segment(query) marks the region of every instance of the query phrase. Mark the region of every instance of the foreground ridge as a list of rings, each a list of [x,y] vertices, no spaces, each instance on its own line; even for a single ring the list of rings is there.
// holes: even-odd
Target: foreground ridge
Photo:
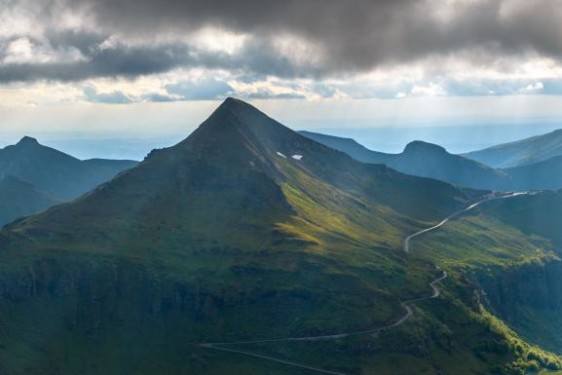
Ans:
[[[441,276],[432,281],[428,284],[432,290],[432,294],[429,296],[406,300],[401,302],[401,306],[405,309],[406,313],[394,323],[380,327],[368,330],[337,334],[316,336],[296,337],[269,339],[248,341],[232,342],[198,343],[198,346],[207,349],[238,354],[287,365],[293,367],[305,369],[320,373],[336,375],[346,375],[345,373],[337,372],[285,360],[269,356],[262,355],[247,351],[225,348],[225,346],[283,342],[337,340],[353,336],[369,334],[373,335],[383,331],[398,327],[413,317],[414,311],[410,305],[416,303],[437,298],[442,294],[437,285],[448,277],[447,272],[443,270]],[[537,192],[514,192],[505,194],[494,194],[486,198],[472,204],[466,208],[456,212],[446,218],[436,225],[419,231],[405,238],[403,248],[404,252],[409,253],[411,239],[435,230],[441,227],[451,220],[487,202],[495,200],[512,198],[523,195],[533,195]]]
[[[428,284],[431,288],[433,292],[430,296],[401,301],[401,306],[405,309],[406,313],[394,323],[373,329],[340,334],[318,336],[300,337],[296,338],[292,337],[286,338],[270,339],[250,341],[211,343],[201,343],[197,346],[208,349],[239,354],[269,361],[283,364],[294,367],[311,370],[320,373],[339,375],[347,375],[347,374],[314,367],[277,358],[246,351],[225,348],[224,346],[253,344],[283,342],[306,341],[313,341],[336,340],[353,336],[369,334],[374,335],[383,331],[398,327],[410,319],[415,314],[409,304],[437,298],[441,294],[440,290],[436,285],[448,277],[447,271],[443,271],[442,275]]]

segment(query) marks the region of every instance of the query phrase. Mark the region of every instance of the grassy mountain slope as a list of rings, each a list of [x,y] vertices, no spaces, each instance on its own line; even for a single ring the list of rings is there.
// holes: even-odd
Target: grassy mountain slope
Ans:
[[[107,181],[123,170],[133,167],[138,163],[131,161],[95,160],[87,161],[82,161],[56,150],[39,144],[34,138],[25,137],[16,144],[0,150],[0,176],[11,175],[35,185],[38,189],[64,200],[69,200],[85,193],[100,184]]]
[[[325,334],[359,330],[393,323],[405,314],[399,301],[430,294],[428,283],[440,274],[427,259],[408,257],[401,251],[404,235],[433,224],[477,198],[479,192],[461,190],[440,181],[403,175],[381,165],[362,164],[344,154],[296,134],[244,102],[228,99],[189,138],[173,147],[152,152],[144,162],[83,197],[7,226],[0,234],[0,306],[3,312],[0,316],[0,373],[96,373],[295,374],[298,370],[237,355],[210,351],[193,343]],[[528,347],[517,352],[511,334],[496,328],[480,310],[471,307],[472,295],[458,277],[447,284],[446,297],[417,305],[415,319],[396,330],[333,342],[258,345],[251,350],[355,374],[398,369],[397,373],[453,371],[462,359],[464,373],[489,373],[493,367],[502,370],[523,366]],[[539,259],[548,256],[546,249],[533,255]]]
[[[7,176],[0,179],[0,227],[18,218],[36,213],[54,205],[61,203],[61,201],[47,194],[38,190],[32,185],[16,178],[12,176]]]
[[[561,322],[560,311],[562,307],[562,263],[559,256],[562,246],[561,229],[559,218],[562,211],[562,193],[546,192],[533,195],[485,203],[478,211],[449,223],[440,230],[432,233],[417,241],[418,256],[436,263],[448,269],[459,279],[472,280],[482,289],[474,298],[480,309],[492,312],[518,333],[511,334],[512,340],[522,340],[561,354],[562,336],[558,333]],[[541,362],[536,358],[539,348],[529,348],[531,362]]]
[[[527,234],[535,234],[550,240],[562,251],[562,225],[560,222],[560,214],[562,211],[562,189],[555,192],[547,192],[521,197],[516,200],[517,204],[508,204],[505,202],[499,201],[489,205],[487,211],[488,213],[517,228]]]
[[[508,168],[537,163],[562,154],[562,129],[547,134],[533,137],[518,141],[495,146],[482,150],[471,152],[464,155],[469,158],[480,162],[495,168]]]

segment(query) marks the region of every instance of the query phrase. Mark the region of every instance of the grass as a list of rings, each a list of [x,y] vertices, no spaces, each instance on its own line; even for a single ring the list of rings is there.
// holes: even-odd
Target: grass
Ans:
[[[480,215],[470,215],[451,221],[437,231],[433,231],[413,240],[412,245],[416,249],[414,255],[453,270],[474,268],[509,267],[543,259],[557,259],[550,242],[537,236],[526,235],[519,230],[491,217]]]
[[[405,314],[399,301],[431,294],[428,283],[439,275],[435,263],[452,270],[443,298],[418,303],[414,319],[397,328],[377,335],[332,342],[261,345],[254,349],[300,362],[352,372],[455,372],[461,362],[467,374],[513,369],[528,351],[512,351],[515,335],[488,318],[475,300],[476,286],[464,279],[462,271],[467,268],[514,267],[553,256],[541,238],[530,237],[501,222],[478,217],[465,219],[414,242],[415,256],[408,256],[401,251],[404,236],[450,215],[481,192],[465,192],[444,183],[401,175],[384,167],[359,164],[344,155],[301,138],[261,116],[259,131],[239,120],[256,116],[226,111],[195,132],[192,138],[169,150],[156,151],[144,163],[86,197],[13,224],[0,234],[0,312],[0,364],[13,373],[121,373],[279,374],[296,372],[274,364],[194,347],[193,343],[330,334],[374,328],[394,322]],[[300,162],[274,156],[277,150],[305,155]]]

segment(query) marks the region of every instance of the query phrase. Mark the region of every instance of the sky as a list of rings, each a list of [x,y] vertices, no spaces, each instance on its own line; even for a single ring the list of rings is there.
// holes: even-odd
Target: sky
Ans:
[[[245,99],[292,128],[329,131],[340,134],[365,134],[365,130],[400,129],[413,135],[431,126],[433,134],[445,134],[455,127],[494,125],[496,137],[538,133],[562,125],[562,0],[194,0],[0,0],[0,145],[8,144],[26,133],[69,147],[71,139],[101,145],[108,140],[121,140],[123,150],[137,143],[137,155],[152,142],[156,148],[186,137],[227,95]],[[474,145],[483,132],[474,132],[466,146]]]

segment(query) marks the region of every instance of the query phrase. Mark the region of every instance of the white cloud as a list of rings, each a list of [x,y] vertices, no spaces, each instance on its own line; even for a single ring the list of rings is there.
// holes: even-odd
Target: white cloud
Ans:
[[[540,91],[544,89],[544,84],[541,82],[535,82],[526,86],[525,90],[528,91],[533,92]]]
[[[32,40],[27,37],[20,37],[7,42],[3,52],[4,56],[1,62],[3,64],[41,64],[61,62],[67,63],[74,62],[83,61],[84,57],[76,47],[69,47],[53,48],[46,40]]]
[[[430,82],[426,84],[415,84],[410,91],[411,95],[416,96],[444,96],[448,94],[443,87],[439,84]]]
[[[234,33],[215,27],[204,27],[204,28],[196,32],[186,36],[186,41],[204,50],[223,52],[230,54],[233,54],[241,49],[249,36],[245,34]]]

